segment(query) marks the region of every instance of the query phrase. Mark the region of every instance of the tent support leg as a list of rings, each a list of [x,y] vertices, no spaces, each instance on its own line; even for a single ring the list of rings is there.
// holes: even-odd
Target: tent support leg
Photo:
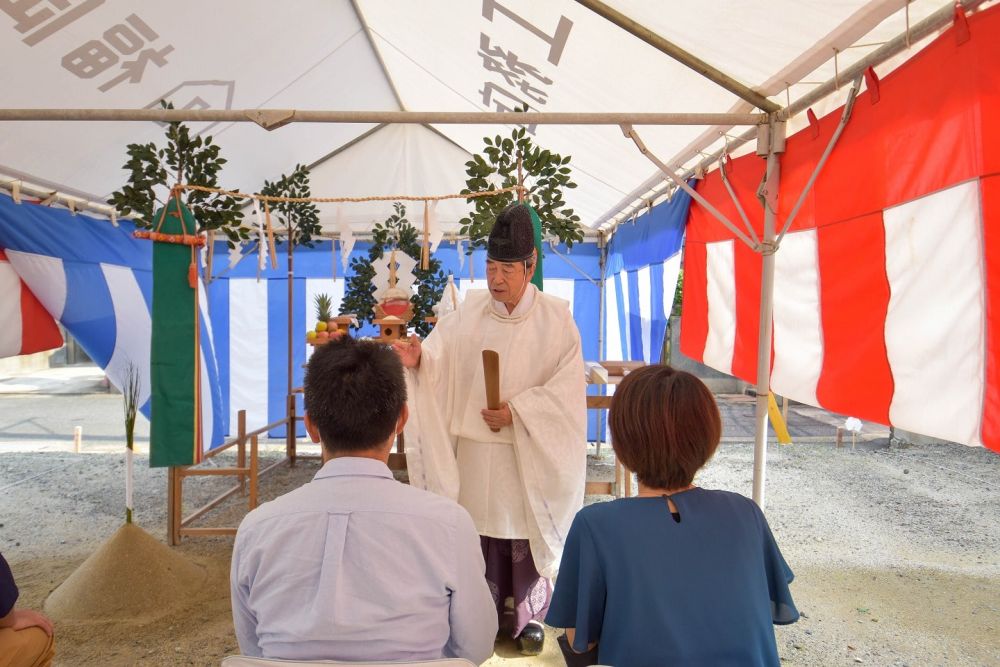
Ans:
[[[759,193],[764,209],[764,235],[762,241],[762,269],[758,340],[754,454],[752,498],[763,509],[765,500],[765,478],[767,449],[768,399],[770,388],[770,375],[773,297],[775,263],[774,246],[780,175],[780,154],[777,150],[783,150],[784,142],[785,122],[779,122],[773,114],[766,136],[770,144],[766,146],[767,163],[765,180]]]
[[[599,236],[599,296],[598,360],[604,360],[606,356],[604,348],[605,338],[605,329],[607,320],[606,313],[606,298],[607,246],[608,240],[602,231]],[[597,418],[595,438],[595,455],[596,459],[601,459],[602,430],[604,423],[604,410],[597,410]],[[600,385],[601,396],[606,394],[606,386]]]
[[[287,419],[286,434],[286,453],[290,466],[294,466],[296,462],[296,435],[297,423],[295,417],[295,396],[293,392],[294,350],[294,343],[293,339],[294,329],[294,230],[289,228],[287,242],[287,283],[288,317],[287,327],[288,331],[287,356],[287,392],[288,402],[286,414]]]

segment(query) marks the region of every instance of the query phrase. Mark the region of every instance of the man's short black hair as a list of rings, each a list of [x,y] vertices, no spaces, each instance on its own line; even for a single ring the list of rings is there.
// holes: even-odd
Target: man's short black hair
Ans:
[[[386,345],[372,341],[358,341],[346,335],[317,347],[307,365],[304,386],[305,410],[317,428],[324,446],[329,452],[359,451],[370,449],[388,440],[393,432],[406,400],[406,387],[402,365],[396,353]]]

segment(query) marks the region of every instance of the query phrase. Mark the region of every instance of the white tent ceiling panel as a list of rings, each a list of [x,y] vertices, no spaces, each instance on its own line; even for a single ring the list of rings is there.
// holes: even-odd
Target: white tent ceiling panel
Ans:
[[[495,9],[491,20],[483,16],[483,3],[392,3],[381,0],[362,0],[359,7],[404,106],[410,110],[505,110],[526,102],[536,111],[624,111],[675,112],[712,109],[730,105],[736,97],[575,3],[504,2],[503,7],[516,18]],[[650,173],[647,162],[616,126],[552,126],[535,127],[536,141],[554,151],[573,156],[574,176],[580,186],[566,198],[588,224]],[[701,131],[696,126],[643,127],[643,137],[653,149],[695,137]],[[483,136],[497,134],[496,127],[442,126],[438,128],[469,151],[481,152]],[[425,29],[416,32],[411,27],[418,23]]]
[[[296,163],[310,164],[320,161],[337,148],[346,145],[372,129],[374,125],[346,124],[292,124],[267,132],[252,123],[231,123],[212,131],[230,163],[226,166],[223,186],[244,189],[258,189],[265,179],[270,180],[290,171]],[[366,37],[357,31],[341,46],[264,103],[255,105],[270,108],[298,108],[356,110],[398,110],[398,104]],[[315,190],[318,196],[332,193]]]
[[[461,183],[464,177],[463,164],[470,158],[466,152],[431,129],[418,125],[386,125],[317,166],[312,173],[313,190],[317,193],[332,193],[345,197],[362,197],[388,195],[442,195],[457,192],[455,183]],[[365,202],[367,203],[320,204],[320,219],[326,231],[336,231],[338,206],[343,217],[360,231],[370,229],[374,223],[385,220],[393,211],[392,202]],[[471,208],[463,199],[439,201],[435,217],[452,229]],[[419,228],[422,224],[423,209],[421,203],[407,203],[408,219]]]
[[[150,3],[139,6],[122,0],[109,0],[33,46],[25,43],[13,25],[0,43],[0,54],[6,62],[26,62],[26,66],[6,69],[5,78],[11,81],[0,90],[0,107],[140,108],[154,106],[165,96],[179,108],[248,108],[265,107],[363,109],[398,109],[390,87],[350,3],[313,1],[290,4],[227,2],[214,3],[212,16],[179,11],[176,3]],[[100,199],[124,183],[125,144],[161,139],[162,128],[154,124],[106,123],[20,123],[16,132],[0,132],[0,162],[9,172],[37,175],[41,180]],[[297,126],[269,133],[253,125],[211,126],[192,124],[192,129],[216,135],[230,163],[223,172],[223,184],[249,190],[301,162],[310,163],[366,131],[370,126],[328,125]],[[155,51],[140,70],[129,64],[148,49]],[[115,84],[123,73],[136,74]]]

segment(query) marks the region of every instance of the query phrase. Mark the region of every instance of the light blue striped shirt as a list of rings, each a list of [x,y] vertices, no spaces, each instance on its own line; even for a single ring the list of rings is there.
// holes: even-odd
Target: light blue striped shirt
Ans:
[[[256,509],[245,517],[236,536],[231,567],[231,590],[234,625],[243,655],[285,659],[410,660],[462,657],[480,664],[492,655],[498,616],[486,579],[479,537],[468,513],[455,502],[395,481],[386,464],[369,458],[345,457],[327,461],[311,482]]]

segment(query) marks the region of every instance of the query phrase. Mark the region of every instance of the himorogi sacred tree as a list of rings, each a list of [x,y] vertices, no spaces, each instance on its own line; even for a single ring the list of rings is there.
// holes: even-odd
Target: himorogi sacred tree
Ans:
[[[372,231],[372,242],[366,258],[356,258],[350,261],[351,277],[347,280],[344,297],[340,309],[340,314],[356,314],[359,327],[373,322],[375,302],[373,280],[375,276],[374,263],[391,253],[394,248],[414,259],[418,264],[413,272],[416,279],[416,292],[410,299],[414,314],[412,322],[414,330],[421,336],[429,335],[432,325],[424,320],[435,315],[432,308],[440,299],[448,278],[441,268],[441,262],[431,257],[427,270],[420,268],[421,246],[417,229],[406,219],[406,206],[396,201],[393,213],[383,222],[376,224]]]

